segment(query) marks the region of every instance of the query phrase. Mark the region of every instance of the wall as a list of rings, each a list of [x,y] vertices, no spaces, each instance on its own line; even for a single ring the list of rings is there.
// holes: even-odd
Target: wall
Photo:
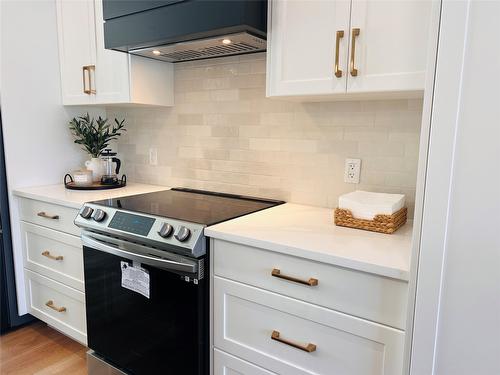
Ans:
[[[422,104],[421,100],[363,101],[317,103],[303,103],[265,98],[265,54],[243,56],[175,64],[175,107],[171,109],[107,109],[107,116],[125,117],[129,125],[127,134],[119,140],[118,150],[124,159],[125,171],[135,181],[182,186],[283,199],[287,201],[330,207],[336,206],[338,195],[356,189],[406,193],[412,210],[415,191],[418,148]],[[349,157],[362,158],[361,184],[357,186],[343,183],[344,159]],[[151,147],[158,148],[158,166],[149,166],[149,151]]]
[[[446,0],[443,2],[434,93],[426,192],[418,277],[412,363],[412,375],[491,375],[500,373],[500,234],[500,146],[500,77],[497,70],[500,65],[500,47],[498,43],[500,7],[499,2]]]
[[[1,51],[0,90],[7,175],[9,192],[18,187],[60,183],[64,174],[81,164],[84,155],[73,143],[66,124],[72,116],[85,110],[80,108],[64,108],[61,104],[59,62],[58,58],[55,1],[1,1],[0,42]],[[19,311],[21,315],[26,312],[20,230],[18,224],[19,216],[16,199],[10,196],[12,231]]]

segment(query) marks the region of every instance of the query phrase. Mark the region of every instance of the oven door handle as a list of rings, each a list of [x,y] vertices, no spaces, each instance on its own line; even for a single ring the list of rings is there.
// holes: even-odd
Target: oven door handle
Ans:
[[[197,273],[198,269],[197,262],[193,261],[193,263],[182,262],[151,256],[130,252],[122,249],[115,245],[94,238],[86,234],[82,233],[81,237],[83,245],[91,248],[134,261],[162,269],[193,274]]]

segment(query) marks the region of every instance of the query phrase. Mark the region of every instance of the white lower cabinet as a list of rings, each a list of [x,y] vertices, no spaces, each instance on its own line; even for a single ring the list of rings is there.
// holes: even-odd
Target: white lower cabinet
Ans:
[[[68,336],[86,345],[87,341],[86,328],[86,315],[84,287],[83,247],[79,235],[81,230],[72,222],[78,213],[78,209],[41,201],[25,198],[19,198],[21,220],[20,225],[22,241],[27,304],[29,313],[57,329]]]
[[[366,375],[376,374],[397,375],[401,373],[403,356],[404,332],[273,293],[220,278],[215,277],[214,284],[214,345],[219,348],[277,373],[290,375],[319,374]]]
[[[228,354],[217,349],[214,349],[214,374],[219,375],[273,375],[275,374],[236,357]]]
[[[29,223],[21,222],[21,228],[25,263],[25,267],[83,292],[84,288],[83,259],[82,245],[79,237],[60,232]]]
[[[20,201],[20,216],[21,220],[27,222],[50,228],[62,232],[78,236],[80,235],[80,228],[74,225],[74,219],[78,213],[78,209],[58,205],[31,199],[21,198]]]
[[[405,331],[374,321],[373,318],[401,325],[400,315],[404,310],[398,310],[396,304],[406,305],[402,298],[407,295],[406,286],[397,281],[374,275],[353,271],[248,246],[213,239],[213,319],[214,375],[240,374],[249,375],[273,374],[294,375],[401,375],[403,367]],[[374,308],[377,296],[387,296],[387,302],[392,304],[388,310]],[[293,276],[287,280],[271,275],[278,265],[282,272],[279,276]],[[366,307],[358,296],[359,289],[366,288]],[[360,318],[368,313],[371,319]],[[379,304],[385,304],[386,300],[379,300]],[[395,300],[388,298],[393,293]]]
[[[81,292],[32,271],[25,269],[26,284],[28,303],[30,313],[45,322],[71,337],[86,345],[87,343],[86,328],[85,295]]]
[[[214,255],[214,274],[226,278],[254,286],[341,312],[404,330],[406,315],[407,289],[407,282],[335,266],[310,260],[219,240],[216,243]],[[303,282],[312,278],[316,280],[315,286]],[[296,281],[284,279],[288,277],[293,277]],[[278,275],[274,274],[279,271]]]

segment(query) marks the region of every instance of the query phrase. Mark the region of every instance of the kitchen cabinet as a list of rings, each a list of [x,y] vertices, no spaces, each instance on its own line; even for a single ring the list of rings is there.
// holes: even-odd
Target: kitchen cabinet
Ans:
[[[55,327],[62,332],[83,344],[87,344],[85,310],[86,312],[83,274],[83,248],[79,237],[80,229],[74,225],[73,221],[78,213],[78,209],[26,198],[20,198],[20,206],[21,232],[23,248],[23,257],[27,304],[30,314]]]
[[[344,97],[379,93],[389,93],[404,96],[420,95],[424,87],[428,33],[430,22],[432,1],[423,0],[399,1],[316,0],[312,1],[271,1],[269,7],[267,72],[267,97],[292,96],[313,96],[320,95]]]
[[[310,374],[402,374],[405,333],[403,329],[406,312],[407,282],[343,268],[332,265],[219,239],[212,239],[213,251],[212,284],[213,317],[214,373],[222,373],[221,368],[248,374],[266,374],[270,373],[303,375]]]
[[[57,14],[59,47],[62,93],[62,101],[64,105],[115,104],[130,104],[164,106],[173,106],[173,68],[171,64],[115,51],[104,49],[103,12],[101,0],[72,1],[56,0]]]

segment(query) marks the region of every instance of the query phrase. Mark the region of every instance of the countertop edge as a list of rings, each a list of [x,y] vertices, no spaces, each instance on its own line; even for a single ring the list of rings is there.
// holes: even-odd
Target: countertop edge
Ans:
[[[81,199],[79,202],[72,199],[66,199],[58,197],[57,194],[49,195],[32,190],[37,188],[44,189],[52,187],[59,189],[64,188],[60,191],[66,191],[62,184],[37,186],[22,188],[15,188],[11,190],[13,196],[20,198],[25,198],[62,206],[76,209],[80,209],[84,203],[97,200],[108,199],[98,196],[99,193],[107,193],[111,195],[115,198],[127,196],[131,196],[141,194],[160,191],[169,190],[171,187],[158,185],[152,185],[140,183],[132,183],[121,189],[95,190],[67,191],[76,195],[80,192],[86,194],[91,194],[95,192],[96,196],[91,199]]]
[[[268,241],[261,240],[254,238],[217,231],[209,227],[205,229],[205,235],[212,238],[235,243],[249,246],[293,256],[350,269],[398,280],[405,282],[409,282],[409,272],[401,269],[386,267],[366,262],[359,261],[322,253],[304,248],[298,248]]]
[[[82,205],[75,202],[64,200],[46,196],[41,194],[31,193],[26,192],[14,189],[12,190],[12,194],[17,197],[30,199],[44,202],[54,204],[71,208],[79,209]]]

